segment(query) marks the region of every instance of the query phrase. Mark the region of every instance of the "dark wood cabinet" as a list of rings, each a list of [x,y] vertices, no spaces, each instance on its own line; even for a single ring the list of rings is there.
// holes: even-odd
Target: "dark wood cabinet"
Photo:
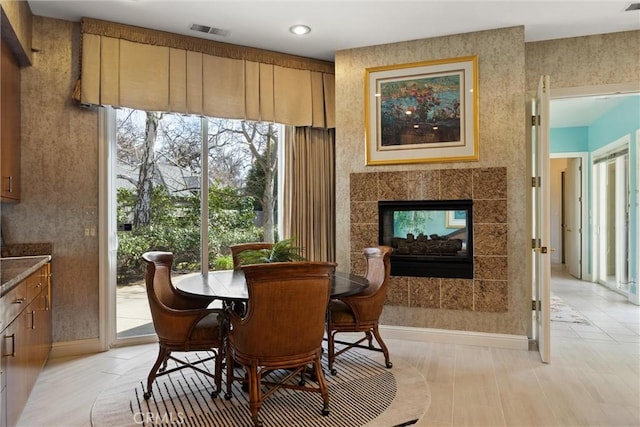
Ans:
[[[3,202],[19,202],[21,194],[20,161],[21,127],[20,94],[21,77],[19,64],[8,44],[3,38],[1,45],[0,94],[0,160],[1,190],[0,197]]]
[[[0,413],[0,426],[15,426],[26,403],[39,374],[47,361],[51,347],[52,339],[50,295],[50,264],[46,263],[1,298],[5,316],[2,325],[6,325],[0,336],[1,357],[2,409]]]

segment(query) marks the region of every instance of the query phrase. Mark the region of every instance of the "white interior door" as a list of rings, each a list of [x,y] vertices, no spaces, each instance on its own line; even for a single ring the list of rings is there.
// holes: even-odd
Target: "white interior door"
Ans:
[[[549,76],[540,76],[537,94],[532,107],[533,116],[532,161],[532,243],[532,292],[536,307],[535,312],[534,333],[541,359],[545,363],[550,363],[550,256],[549,252],[550,232],[550,186],[549,135],[549,100],[550,80]]]
[[[578,279],[582,279],[581,268],[582,258],[581,260],[582,249],[581,245],[582,237],[581,208],[582,204],[581,183],[581,158],[569,158],[567,161],[567,167],[565,175],[565,238],[565,263],[569,273]]]

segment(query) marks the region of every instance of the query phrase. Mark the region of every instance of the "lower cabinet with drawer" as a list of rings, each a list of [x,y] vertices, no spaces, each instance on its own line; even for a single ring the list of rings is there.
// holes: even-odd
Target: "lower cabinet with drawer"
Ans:
[[[4,307],[5,321],[1,324],[7,326],[2,330],[0,343],[1,353],[0,371],[2,394],[0,416],[0,427],[15,427],[39,374],[47,361],[52,342],[50,294],[50,264],[47,263],[16,286],[13,290],[2,297]]]

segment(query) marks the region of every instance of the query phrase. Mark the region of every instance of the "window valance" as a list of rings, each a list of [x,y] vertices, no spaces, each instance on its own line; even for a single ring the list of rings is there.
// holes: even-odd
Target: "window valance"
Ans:
[[[154,111],[163,111],[225,118],[270,121],[291,125],[330,128],[335,127],[335,87],[333,63],[195,38],[87,18],[82,19],[81,85],[76,96],[82,104],[119,106]]]

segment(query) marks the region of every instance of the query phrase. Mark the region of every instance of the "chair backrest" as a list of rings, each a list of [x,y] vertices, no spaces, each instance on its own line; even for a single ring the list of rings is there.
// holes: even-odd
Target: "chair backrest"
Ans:
[[[360,297],[367,296],[366,302],[361,303],[369,305],[366,310],[361,311],[362,314],[366,313],[367,320],[377,320],[381,315],[386,297],[387,288],[390,276],[390,256],[393,250],[390,246],[377,246],[363,249],[363,254],[366,259],[366,271],[365,276],[369,282],[369,286],[361,293],[357,295]]]
[[[229,246],[232,256],[234,269],[239,268],[241,263],[239,259],[238,254],[244,251],[249,250],[271,249],[274,244],[266,242],[251,242],[247,243],[236,244]]]
[[[180,310],[184,310],[189,308],[175,291],[175,289],[171,281],[171,269],[173,261],[173,254],[170,252],[153,251],[144,253],[142,257],[147,264],[147,268],[145,280],[148,299],[154,327],[159,339],[172,340],[181,340],[185,339],[185,332],[176,321],[176,312]]]
[[[247,313],[240,323],[241,331],[234,338],[236,349],[246,355],[258,355],[264,357],[290,356],[308,353],[321,348],[324,329],[326,310],[329,299],[332,276],[335,270],[336,262],[304,262],[284,262],[248,265],[242,267],[247,282],[249,299]]]

